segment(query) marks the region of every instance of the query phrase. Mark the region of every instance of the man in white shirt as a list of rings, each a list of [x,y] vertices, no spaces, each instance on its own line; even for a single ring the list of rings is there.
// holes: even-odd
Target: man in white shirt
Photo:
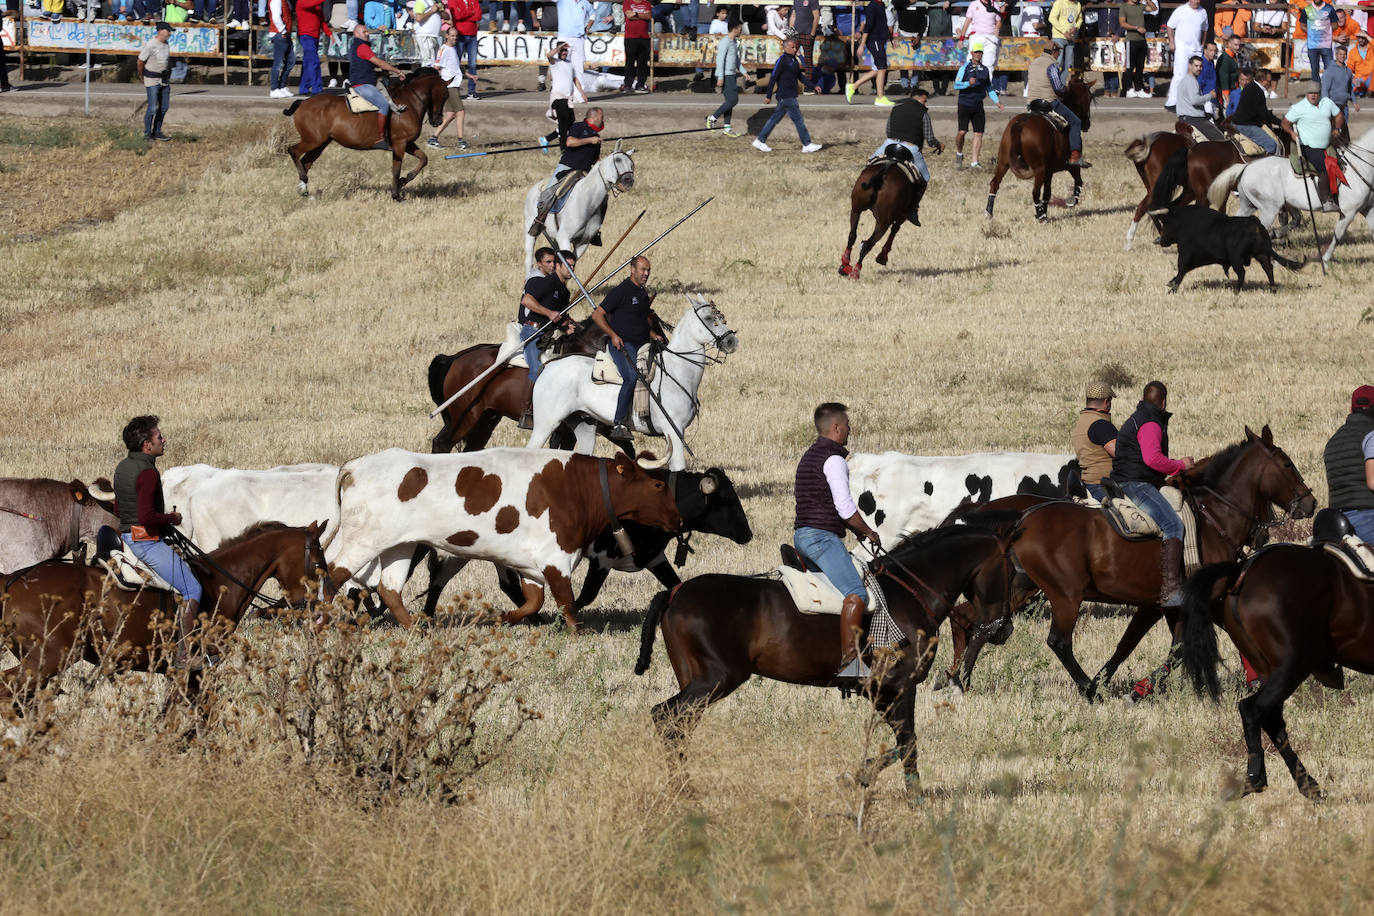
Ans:
[[[1188,73],[1189,59],[1193,56],[1202,56],[1203,36],[1209,25],[1208,11],[1201,8],[1200,0],[1188,0],[1187,6],[1178,6],[1170,16],[1166,26],[1169,38],[1169,46],[1173,56],[1173,77],[1170,82],[1165,109],[1174,110],[1177,102],[1178,87],[1183,77]]]
[[[463,137],[465,109],[462,86],[465,75],[475,78],[475,74],[463,74],[457,48],[457,43],[460,36],[456,29],[450,28],[445,34],[443,47],[438,56],[438,66],[440,75],[447,85],[447,99],[442,121],[427,143],[430,148],[438,149],[442,147],[439,137],[450,123],[457,122],[457,147],[462,150],[467,150],[469,146]]]
[[[437,61],[441,47],[441,31],[442,19],[440,13],[440,0],[414,0],[412,11],[412,19],[419,58],[421,66],[427,66]]]

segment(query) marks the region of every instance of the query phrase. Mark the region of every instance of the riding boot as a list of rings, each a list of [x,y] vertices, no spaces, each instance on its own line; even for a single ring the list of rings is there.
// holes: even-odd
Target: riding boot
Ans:
[[[391,151],[391,146],[388,140],[389,130],[388,115],[378,112],[377,116],[379,135],[379,139],[373,148],[377,150]]]
[[[530,226],[528,233],[531,237],[537,238],[544,232],[546,219],[552,206],[552,200],[546,207],[541,199],[536,216]]]
[[[1082,154],[1080,150],[1071,150],[1068,163],[1071,166],[1082,168],[1090,168],[1091,164],[1082,158]]]
[[[198,601],[187,601],[182,609],[178,621],[178,635],[173,667],[190,671],[200,670],[201,666],[199,659],[192,665],[189,656],[189,644],[191,633],[196,627],[198,615]]]
[[[1321,203],[1320,212],[1339,212],[1339,206],[1335,198],[1336,193],[1331,190],[1327,181],[1322,180],[1325,176],[1319,175],[1316,181],[1317,186]]]
[[[871,676],[871,672],[859,653],[859,642],[865,606],[864,598],[857,595],[846,595],[843,602],[840,617],[840,628],[841,666],[836,675],[836,681],[842,687],[852,687]]]
[[[1183,545],[1181,540],[1176,538],[1164,539],[1161,547],[1160,558],[1161,579],[1160,600],[1161,607],[1174,608],[1182,606],[1182,581],[1181,583]]]
[[[521,417],[519,421],[518,428],[524,430],[531,430],[534,428],[533,417],[532,395],[525,406]]]

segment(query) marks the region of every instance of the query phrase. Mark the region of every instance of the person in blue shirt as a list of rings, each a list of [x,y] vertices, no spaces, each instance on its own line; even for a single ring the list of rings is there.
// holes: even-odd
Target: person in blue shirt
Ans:
[[[817,92],[814,83],[802,73],[800,63],[797,56],[800,44],[794,36],[784,42],[783,51],[774,66],[765,94],[765,103],[771,102],[775,95],[777,99],[777,107],[753,142],[753,147],[763,152],[772,152],[765,140],[784,115],[791,118],[802,144],[802,153],[812,153],[821,150],[823,145],[813,142],[802,116],[798,101],[799,83],[813,93]]]
[[[973,130],[972,158],[968,168],[981,169],[980,156],[985,126],[984,97],[989,98],[996,104],[999,112],[1005,109],[993,87],[990,71],[982,62],[983,54],[982,44],[975,41],[971,48],[970,57],[956,72],[953,88],[957,91],[957,131],[955,140],[956,158],[956,170],[964,167],[963,143],[969,128]]]
[[[885,88],[888,64],[886,49],[891,36],[887,21],[886,7],[883,0],[869,0],[864,10],[860,44],[870,55],[874,69],[860,75],[845,86],[846,101],[851,103],[859,86],[868,81],[875,81],[876,98],[873,104],[880,107],[890,107],[896,104],[885,96]]]
[[[1218,47],[1215,42],[1208,41],[1204,46],[1203,53],[1202,70],[1197,79],[1200,94],[1206,96],[1209,92],[1213,94],[1213,99],[1219,98],[1217,73],[1215,63],[1218,53]],[[1204,107],[1209,115],[1214,113],[1214,102],[1208,102]]]

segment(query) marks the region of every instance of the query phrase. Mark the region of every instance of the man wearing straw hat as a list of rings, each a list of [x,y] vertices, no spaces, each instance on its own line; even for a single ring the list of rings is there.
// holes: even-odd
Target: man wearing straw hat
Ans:
[[[1117,429],[1111,420],[1111,403],[1115,393],[1109,384],[1099,381],[1091,381],[1086,386],[1084,407],[1079,414],[1071,434],[1071,443],[1076,455],[1084,485],[1093,498],[1101,501],[1104,495],[1101,479],[1110,475],[1116,449]]]

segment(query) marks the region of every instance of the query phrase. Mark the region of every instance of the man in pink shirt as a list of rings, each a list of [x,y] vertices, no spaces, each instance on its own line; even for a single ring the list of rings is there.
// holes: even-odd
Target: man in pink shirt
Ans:
[[[1151,381],[1146,386],[1136,410],[1119,430],[1113,460],[1111,477],[1137,506],[1154,520],[1161,530],[1164,539],[1161,549],[1161,607],[1177,607],[1181,605],[1182,542],[1183,532],[1182,520],[1159,491],[1166,479],[1194,466],[1193,458],[1172,459],[1168,455],[1168,423],[1171,415],[1167,410],[1167,387],[1160,381]]]

